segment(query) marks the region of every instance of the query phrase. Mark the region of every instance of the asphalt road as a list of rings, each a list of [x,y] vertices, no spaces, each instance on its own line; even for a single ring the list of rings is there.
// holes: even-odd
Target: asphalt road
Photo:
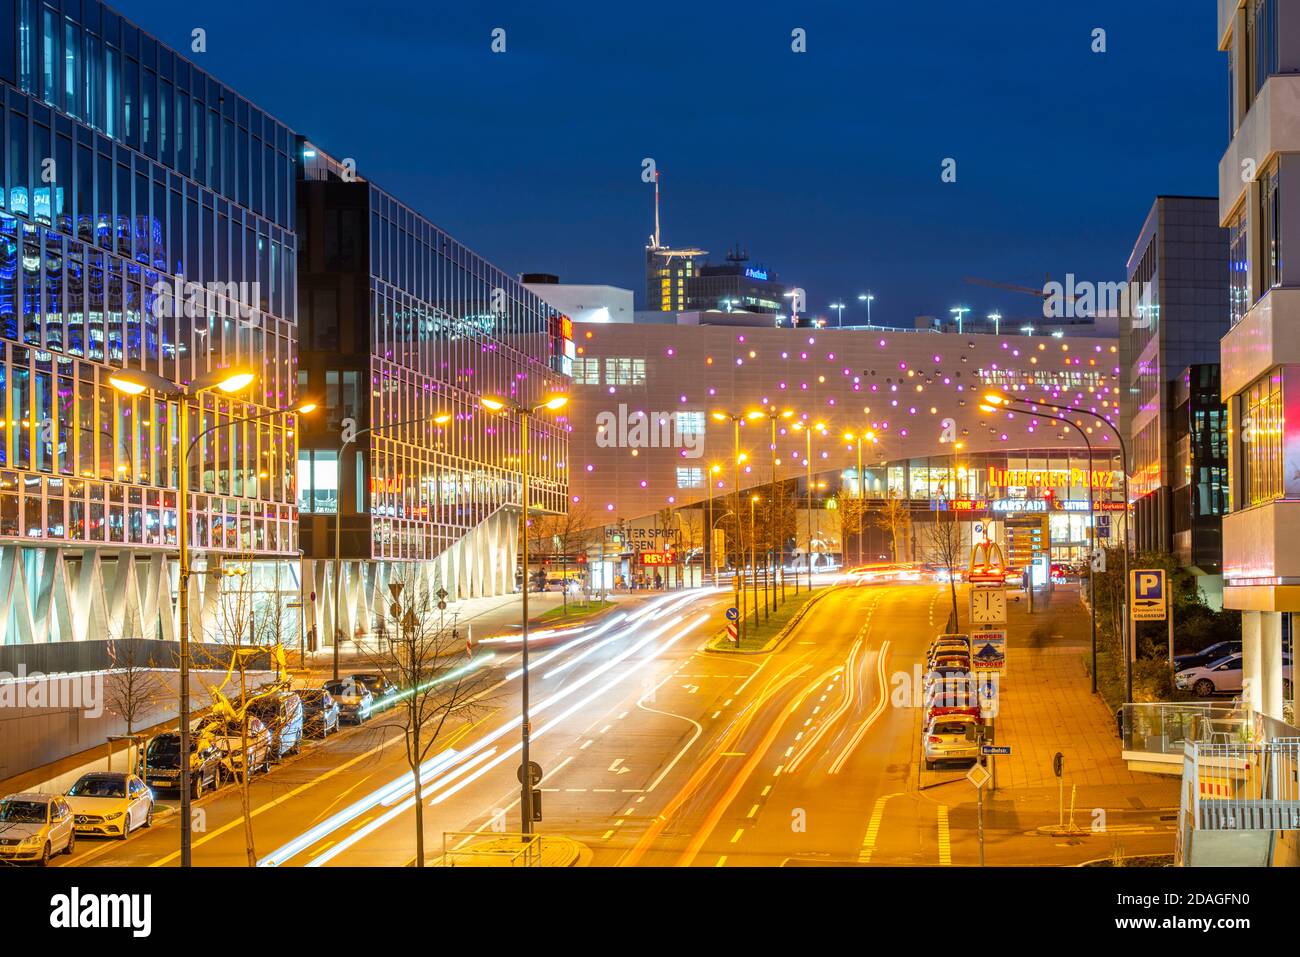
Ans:
[[[893,584],[828,588],[783,647],[765,656],[704,652],[704,643],[719,627],[728,592],[667,594],[533,651],[533,758],[543,766],[541,832],[569,835],[591,848],[596,866],[942,865],[978,863],[974,820],[967,808],[972,791],[959,771],[937,774],[920,772],[920,708],[910,685],[931,639],[947,620],[947,586]],[[320,744],[250,786],[253,837],[259,862],[278,866],[406,866],[414,860],[414,814],[400,725],[391,714]],[[424,776],[427,860],[440,859],[447,832],[449,848],[467,843],[466,832],[518,831],[519,664],[514,649],[501,644],[488,664],[493,680],[473,721],[447,729]],[[249,859],[238,791],[229,787],[200,801],[193,855],[195,865],[245,865]],[[175,816],[120,842],[79,841],[77,853],[59,865],[167,866],[178,862]],[[999,863],[1039,863],[1043,838],[1004,845]]]

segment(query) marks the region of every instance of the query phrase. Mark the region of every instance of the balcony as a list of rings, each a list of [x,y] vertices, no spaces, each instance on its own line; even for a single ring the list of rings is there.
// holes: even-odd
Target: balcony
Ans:
[[[1190,744],[1211,743],[1226,744],[1250,740],[1253,728],[1252,718],[1247,710],[1229,703],[1180,702],[1176,703],[1129,703],[1122,707],[1122,756],[1131,770],[1159,774],[1178,775],[1183,773],[1185,747]]]

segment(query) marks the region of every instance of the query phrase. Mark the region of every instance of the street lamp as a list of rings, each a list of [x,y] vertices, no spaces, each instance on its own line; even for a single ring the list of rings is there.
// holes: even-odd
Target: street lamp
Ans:
[[[1002,317],[1000,313],[996,310],[988,314],[988,319],[994,322],[995,328],[995,335],[1000,335],[1000,322]]]
[[[807,521],[808,543],[807,557],[808,577],[808,589],[811,593],[813,588],[812,575],[812,500],[813,492],[811,450],[811,440],[813,431],[825,433],[826,425],[821,421],[808,425],[802,422],[797,422],[792,425],[793,429],[804,432],[806,441],[807,495]]]
[[[179,634],[178,679],[178,716],[181,760],[179,773],[181,866],[191,867],[192,833],[191,828],[190,703],[189,687],[190,641],[188,584],[190,579],[188,457],[195,444],[207,434],[236,424],[254,421],[288,412],[310,413],[316,409],[315,403],[304,403],[293,409],[277,409],[259,415],[238,418],[202,431],[191,440],[189,434],[190,399],[214,389],[227,394],[239,393],[253,383],[257,375],[249,369],[227,368],[207,372],[186,385],[137,369],[120,370],[109,376],[109,385],[123,394],[137,396],[151,389],[163,401],[176,400],[179,414],[179,440],[180,462],[177,499],[179,588],[178,602]]]
[[[734,492],[736,500],[733,512],[736,517],[738,534],[739,538],[741,508],[740,503],[740,466],[746,458],[740,451],[739,429],[742,421],[748,420],[753,421],[764,417],[765,413],[754,410],[742,414],[725,411],[714,411],[711,418],[719,422],[731,421],[733,425]],[[741,596],[739,576],[739,570],[743,562],[743,549],[738,548],[737,554],[738,558],[733,574],[733,590],[737,608],[741,605]],[[742,614],[738,624],[740,635],[743,639],[744,623],[744,615]]]
[[[955,307],[949,310],[956,316],[959,334],[962,334],[963,324],[963,316],[972,310],[968,307]]]
[[[843,439],[847,442],[854,445],[857,458],[857,497],[859,501],[857,521],[858,529],[858,549],[859,565],[863,565],[863,535],[862,528],[864,515],[863,502],[865,493],[862,458],[862,447],[865,442],[877,443],[877,439],[873,431],[866,431],[858,434],[847,430],[843,435]]]
[[[777,446],[776,428],[778,420],[787,420],[795,416],[795,412],[791,410],[778,411],[776,406],[769,406],[767,413],[771,428],[770,445],[771,491],[769,503],[769,535],[768,550],[778,561],[781,567],[782,588],[782,600],[784,600],[783,544],[778,545],[776,470],[777,466],[776,450]],[[774,612],[777,603],[775,573],[773,567],[771,586],[771,607]],[[767,588],[765,582],[765,614],[771,615],[767,610]]]
[[[1062,413],[1088,416],[1105,425],[1116,437],[1120,445],[1124,514],[1124,540],[1122,549],[1124,562],[1124,585],[1126,609],[1125,616],[1131,615],[1132,597],[1130,593],[1129,556],[1129,460],[1126,442],[1119,429],[1104,416],[1088,410],[1072,408],[1038,399],[1022,399],[1003,392],[993,392],[985,393],[983,408],[993,407],[1008,408],[1013,404],[1028,405],[1032,414],[1041,415],[1046,418],[1061,418],[1041,411],[1040,407],[1050,408]],[[1132,648],[1125,650],[1126,686],[1127,701],[1132,701]],[[1126,620],[1123,626],[1131,644],[1133,640],[1131,622]],[[1090,452],[1089,490],[1091,495],[1092,483],[1092,469]],[[1096,516],[1092,515],[1091,522],[1095,526]],[[1068,422],[1078,430],[1078,423]],[[1092,547],[1095,553],[1095,530]],[[1094,680],[1095,684],[1095,664],[1094,660]]]
[[[837,310],[837,328],[842,326],[842,314],[845,307],[844,303],[840,302],[830,303],[829,308]]]
[[[717,582],[716,554],[713,545],[713,501],[716,476],[721,470],[721,466],[714,464],[708,468],[707,483],[709,492],[708,503],[708,525],[709,529],[708,538],[706,543],[711,572],[710,576],[712,585],[716,588]]]
[[[542,411],[557,411],[565,407],[569,400],[568,395],[552,395],[536,406],[521,405],[505,399],[489,396],[480,396],[480,404],[490,412],[513,416],[518,419],[521,439],[520,469],[522,514],[521,521],[523,584],[522,594],[521,709],[521,801],[522,835],[532,835],[534,814],[533,793],[529,747],[530,739],[529,701],[528,594],[528,537],[529,483],[529,418]]]
[[[756,556],[755,527],[755,506],[760,500],[759,495],[753,494],[750,500],[750,558],[752,585],[752,593],[754,604],[755,619],[758,615],[758,590]]]
[[[871,304],[874,299],[874,295],[870,293],[865,293],[858,296],[859,301],[863,301],[867,303],[868,323],[867,322],[868,327],[872,326],[871,315]]]

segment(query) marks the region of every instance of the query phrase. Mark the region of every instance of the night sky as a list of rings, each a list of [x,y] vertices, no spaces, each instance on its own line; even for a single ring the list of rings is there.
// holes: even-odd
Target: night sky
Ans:
[[[339,0],[203,3],[186,10],[170,0],[120,0],[117,9],[183,52],[194,26],[208,30],[208,52],[191,58],[336,156],[356,158],[360,171],[509,272],[548,271],[566,280],[633,287],[641,309],[644,245],[652,227],[652,190],[640,180],[642,159],[653,156],[662,174],[665,242],[705,247],[718,260],[736,242],[784,281],[804,287],[814,313],[843,297],[846,324],[866,316],[855,296],[871,289],[875,323],[909,323],[915,314],[942,314],[958,303],[1014,319],[1039,309],[1030,296],[964,284],[968,275],[1033,286],[1072,271],[1080,280],[1116,280],[1156,194],[1212,195],[1227,134],[1226,57],[1216,51],[1213,0],[1001,0],[908,0],[902,3],[617,3],[411,2]],[[808,53],[790,52],[793,28],[806,29]],[[491,31],[506,29],[506,53],[491,53]],[[941,163],[957,160],[957,183],[941,183]],[[1093,28],[1105,28],[1107,53],[1091,52]]]

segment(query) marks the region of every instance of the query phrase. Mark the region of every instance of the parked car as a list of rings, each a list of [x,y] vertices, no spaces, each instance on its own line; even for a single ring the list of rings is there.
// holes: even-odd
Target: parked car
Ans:
[[[366,686],[348,677],[340,680],[327,682],[324,688],[333,697],[339,706],[341,719],[359,725],[371,716],[373,698],[370,691]]]
[[[181,775],[180,732],[165,732],[152,737],[147,746],[143,775],[147,787],[156,790],[173,790],[179,792]],[[190,734],[190,782],[191,796],[197,800],[207,788],[216,789],[221,783],[223,754],[210,739],[202,739],[195,731]]]
[[[1205,665],[1183,670],[1176,673],[1174,679],[1176,688],[1192,691],[1197,697],[1206,698],[1219,694],[1239,693],[1243,686],[1243,656],[1239,653],[1230,655]],[[1292,672],[1290,655],[1284,654],[1282,658],[1283,693],[1286,698],[1291,696],[1291,680]]]
[[[135,774],[124,772],[91,772],[81,776],[67,792],[66,799],[73,812],[76,833],[125,838],[136,828],[152,826],[154,799],[144,781]]]
[[[299,689],[297,693],[302,705],[304,734],[314,737],[325,737],[332,732],[338,732],[340,725],[340,708],[338,703],[327,689]]]
[[[396,696],[399,690],[397,686],[382,674],[376,673],[355,673],[350,676],[352,680],[366,687],[372,695],[372,710],[378,712],[393,706],[396,702]]]
[[[299,751],[302,745],[304,719],[302,703],[298,694],[291,691],[280,691],[255,699],[247,710],[260,720],[270,733],[270,758],[277,761],[287,754]]]
[[[1242,653],[1242,642],[1238,640],[1224,640],[1213,644],[1198,652],[1176,656],[1174,660],[1174,671],[1178,672],[1206,665],[1232,655]]]
[[[937,683],[952,679],[969,680],[970,673],[969,664],[969,659],[962,660],[945,660],[937,662],[930,667],[925,676],[923,688],[927,694]]]
[[[250,775],[260,770],[269,771],[271,756],[271,733],[260,719],[250,714],[247,718],[246,748],[244,730],[240,722],[225,719],[215,715],[209,715],[200,722],[197,733],[210,738],[222,756],[222,763],[232,776],[240,774],[247,768]]]
[[[979,719],[967,714],[953,714],[937,717],[929,722],[922,736],[922,747],[926,770],[934,770],[938,764],[954,761],[972,763],[979,760],[979,745],[974,741],[972,729]]]
[[[927,654],[927,663],[932,663],[939,655],[960,654],[970,655],[970,639],[964,636],[941,636],[932,643]]]
[[[76,836],[72,810],[62,796],[38,792],[25,792],[6,796],[0,803],[0,861],[30,861],[45,866],[54,852],[70,854],[74,851]]]
[[[968,714],[978,718],[982,714],[978,693],[969,677],[954,677],[937,681],[931,685],[927,693],[925,719],[928,721],[938,716],[950,714]]]

